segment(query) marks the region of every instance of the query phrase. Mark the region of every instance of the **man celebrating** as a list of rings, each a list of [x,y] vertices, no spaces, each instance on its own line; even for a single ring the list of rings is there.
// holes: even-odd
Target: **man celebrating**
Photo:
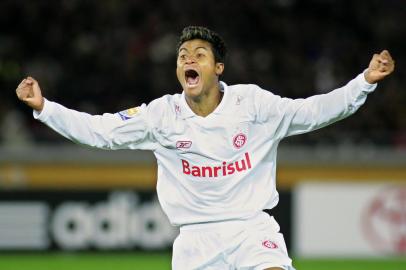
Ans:
[[[351,115],[365,102],[367,95],[376,88],[376,83],[394,71],[394,62],[387,50],[374,55],[367,69],[346,85],[327,94],[294,100],[277,96],[254,85],[228,85],[218,79],[224,70],[224,61],[227,49],[224,42],[218,34],[204,27],[186,27],[182,32],[177,50],[177,77],[183,89],[182,94],[166,95],[149,103],[114,114],[92,115],[71,110],[43,98],[38,82],[30,77],[23,80],[16,90],[18,98],[34,109],[34,117],[74,142],[104,149],[145,149],[153,151],[158,161],[157,194],[162,207],[172,224],[180,227],[180,233],[173,246],[172,268],[176,270],[193,269],[293,269],[279,226],[273,217],[264,212],[276,206],[279,198],[276,188],[276,150],[279,143],[284,137],[304,133],[320,128]]]

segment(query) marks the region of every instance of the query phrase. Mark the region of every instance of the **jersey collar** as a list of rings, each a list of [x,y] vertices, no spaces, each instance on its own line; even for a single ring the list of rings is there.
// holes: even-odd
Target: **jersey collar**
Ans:
[[[224,93],[221,101],[214,111],[207,116],[204,118],[206,118],[214,114],[216,114],[220,113],[223,109],[225,103],[228,96],[228,85],[222,81],[220,81],[220,91]],[[182,93],[181,99],[181,103],[183,108],[183,114],[185,118],[192,117],[200,117],[193,112],[189,106],[186,101],[185,94],[184,90]]]

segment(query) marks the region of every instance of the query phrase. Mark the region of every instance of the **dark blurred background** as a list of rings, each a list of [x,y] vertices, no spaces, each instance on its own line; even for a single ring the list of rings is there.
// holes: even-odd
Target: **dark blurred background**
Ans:
[[[38,1],[4,0],[0,2],[0,144],[9,146],[15,144],[21,145],[40,142],[56,144],[67,141],[32,119],[30,110],[20,103],[15,96],[15,88],[25,76],[30,75],[39,80],[44,95],[49,99],[63,104],[71,108],[95,114],[118,111],[145,103],[168,93],[181,92],[175,74],[176,56],[175,47],[182,28],[188,25],[204,25],[216,31],[224,37],[229,48],[229,55],[223,80],[229,84],[242,83],[254,83],[279,95],[294,98],[300,98],[327,92],[344,84],[366,68],[373,54],[387,48],[396,60],[396,72],[380,84],[376,92],[370,95],[365,106],[353,117],[317,132],[290,138],[291,145],[375,145],[401,149],[406,147],[406,71],[405,67],[406,5],[402,0],[341,1],[327,0],[314,0],[304,1],[292,0],[186,1],[160,1],[154,0],[116,1],[112,0],[96,1],[69,0],[59,1]]]

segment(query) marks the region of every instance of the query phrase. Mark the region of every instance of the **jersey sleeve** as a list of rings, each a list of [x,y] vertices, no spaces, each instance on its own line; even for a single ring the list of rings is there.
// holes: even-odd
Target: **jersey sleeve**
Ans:
[[[76,143],[103,149],[132,149],[155,150],[156,143],[151,115],[153,115],[152,109],[144,104],[139,107],[113,114],[107,113],[100,115],[94,115],[69,109],[57,103],[45,100],[44,109],[39,113],[34,110],[34,118],[39,120],[63,136]]]
[[[259,110],[259,117],[262,121],[270,123],[277,126],[276,136],[281,139],[284,137],[294,135],[306,133],[323,127],[345,118],[354,113],[363,105],[368,94],[376,88],[377,84],[369,84],[365,79],[362,73],[342,87],[334,90],[326,94],[317,95],[304,99],[297,99],[283,98],[266,91],[264,91],[257,100],[260,105]]]

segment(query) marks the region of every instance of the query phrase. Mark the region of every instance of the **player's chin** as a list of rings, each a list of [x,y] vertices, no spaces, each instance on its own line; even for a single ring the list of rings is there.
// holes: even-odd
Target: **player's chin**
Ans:
[[[183,87],[186,95],[191,98],[196,98],[200,96],[202,91],[202,87],[200,83],[196,85],[191,85],[185,84]]]

